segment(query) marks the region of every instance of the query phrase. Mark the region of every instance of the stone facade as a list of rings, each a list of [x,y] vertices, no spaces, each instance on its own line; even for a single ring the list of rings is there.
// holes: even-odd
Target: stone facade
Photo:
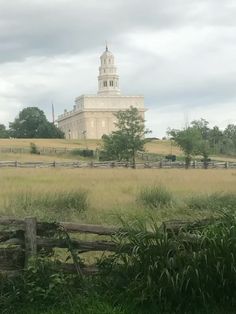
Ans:
[[[100,58],[101,62],[101,66],[99,67],[98,86],[98,91],[97,95],[84,95],[80,96],[75,99],[75,104],[72,111],[65,110],[63,114],[57,118],[58,126],[65,134],[66,138],[71,139],[81,139],[86,137],[88,139],[100,139],[103,134],[109,134],[116,129],[114,123],[116,119],[113,114],[121,110],[126,110],[132,106],[137,108],[144,119],[144,112],[145,114],[144,100],[144,96],[126,96],[120,95],[119,82],[119,78],[114,62],[114,56],[107,48]]]

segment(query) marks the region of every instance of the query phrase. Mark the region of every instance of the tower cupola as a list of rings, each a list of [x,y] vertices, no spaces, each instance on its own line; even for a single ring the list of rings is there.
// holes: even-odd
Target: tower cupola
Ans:
[[[106,48],[100,58],[101,64],[99,68],[98,85],[98,95],[118,95],[120,94],[119,83],[119,77],[117,74],[117,69],[114,62],[114,55],[111,53],[106,44]]]

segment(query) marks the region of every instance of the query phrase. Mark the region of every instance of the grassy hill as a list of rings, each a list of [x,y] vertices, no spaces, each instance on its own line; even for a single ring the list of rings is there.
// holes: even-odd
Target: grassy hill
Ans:
[[[6,148],[29,148],[31,142],[35,143],[38,148],[50,148],[73,149],[84,149],[86,148],[94,150],[102,148],[102,140],[77,140],[55,139],[0,139],[0,160],[17,160],[21,161],[26,160],[38,160],[43,161],[52,160],[52,159],[57,161],[61,159],[66,160],[76,159],[74,155],[62,154],[47,155],[47,154],[42,155],[20,154],[19,152],[15,153],[7,153],[1,152],[1,149]],[[172,142],[169,140],[153,140],[145,145],[145,151],[148,153],[157,154],[161,156],[165,156],[171,154],[181,157],[183,156],[182,150]],[[213,160],[232,161],[236,161],[236,156],[216,155],[218,156],[211,156]]]

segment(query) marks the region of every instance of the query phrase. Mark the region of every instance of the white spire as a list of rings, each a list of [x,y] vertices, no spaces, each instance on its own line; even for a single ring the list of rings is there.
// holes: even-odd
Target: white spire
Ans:
[[[101,66],[99,67],[98,86],[98,94],[101,95],[116,95],[120,94],[119,85],[119,77],[117,74],[117,70],[114,63],[114,58],[113,54],[108,50],[107,42],[106,44],[106,48],[104,52],[101,56],[100,58],[101,62]]]

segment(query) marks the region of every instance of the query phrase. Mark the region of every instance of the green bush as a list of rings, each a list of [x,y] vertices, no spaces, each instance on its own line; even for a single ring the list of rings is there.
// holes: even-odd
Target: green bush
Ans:
[[[30,143],[30,153],[33,154],[40,154],[40,152],[37,147],[35,143]]]
[[[225,210],[230,211],[235,211],[236,209],[236,194],[226,193],[213,193],[215,194],[193,196],[189,198],[186,202],[188,207],[192,209],[200,210],[204,210],[223,211]]]
[[[36,264],[25,271],[21,275],[10,280],[0,276],[0,305],[1,313],[6,314],[40,314],[44,313],[53,314],[76,313],[85,314],[133,314],[123,309],[123,306],[115,305],[103,296],[96,293],[95,279],[91,280],[84,278],[84,280],[75,275],[70,275],[58,272],[55,268],[56,264],[49,260],[38,259]]]
[[[60,191],[52,193],[36,194],[31,192],[23,193],[19,193],[13,196],[8,202],[7,207],[10,209],[20,209],[27,212],[33,209],[38,209],[47,211],[48,210],[57,212],[61,212],[69,210],[75,210],[79,212],[85,211],[88,207],[88,193],[85,191],[81,191],[59,192]]]
[[[85,149],[81,150],[83,149],[75,149],[71,151],[71,154],[75,156],[89,157],[93,158],[91,157],[94,157],[94,152],[93,150]]]
[[[11,281],[0,277],[0,288],[1,294],[0,303],[0,307],[9,309],[14,308],[15,304],[19,305],[22,303],[28,304],[26,303],[36,304],[40,308],[41,305],[50,305],[51,302],[55,303],[60,302],[60,304],[66,304],[69,300],[71,291],[75,288],[76,281],[74,280],[72,276],[65,275],[61,273],[55,273],[55,270],[51,267],[49,267],[49,263],[39,259],[37,263],[34,267],[31,267],[23,273],[18,277],[15,278]]]
[[[171,206],[174,202],[174,200],[171,192],[168,191],[165,187],[161,186],[152,186],[148,187],[142,188],[137,198],[138,203],[139,203],[150,208],[160,208],[167,207]]]
[[[147,307],[151,305],[159,309],[160,313],[216,313],[216,311],[206,311],[210,308],[224,308],[224,306],[234,308],[236,304],[236,270],[235,266],[236,254],[236,221],[234,217],[228,217],[219,222],[206,227],[202,230],[189,233],[181,231],[176,235],[166,232],[162,232],[153,224],[153,234],[143,226],[136,228],[129,227],[128,232],[120,234],[117,241],[121,249],[113,256],[105,257],[101,265],[104,275],[103,279],[107,290],[122,300],[130,300],[138,306]],[[124,246],[127,241],[127,236],[132,248],[130,253],[126,253]]]

